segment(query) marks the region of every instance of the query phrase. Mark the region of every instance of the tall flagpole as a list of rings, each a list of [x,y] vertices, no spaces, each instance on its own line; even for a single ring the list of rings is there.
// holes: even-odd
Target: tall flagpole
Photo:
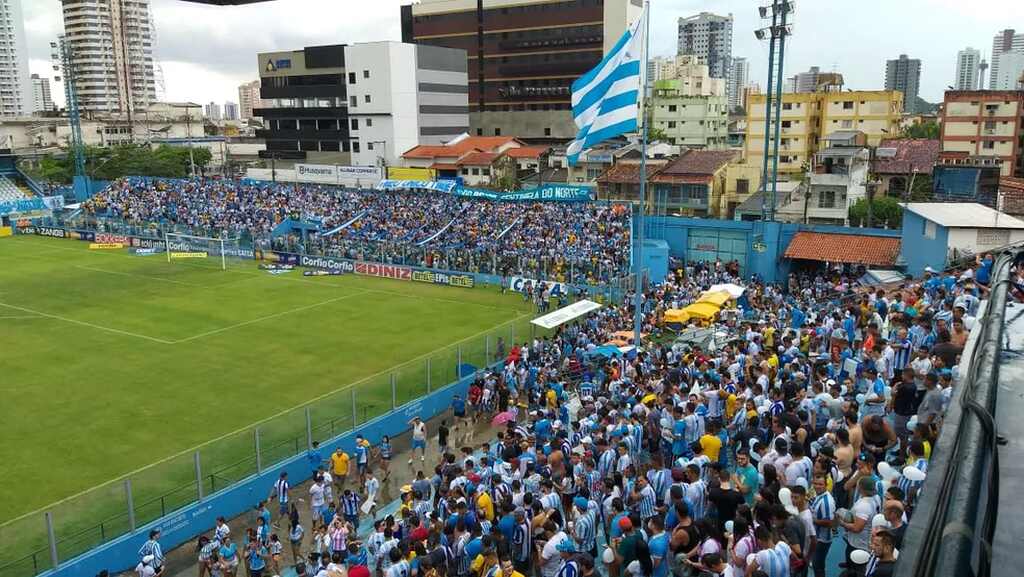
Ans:
[[[634,252],[635,281],[634,294],[634,343],[638,353],[642,343],[641,339],[643,316],[642,310],[644,219],[646,204],[646,169],[648,130],[646,114],[648,75],[649,41],[649,0],[644,3],[642,16],[644,20],[644,38],[641,73],[642,80],[641,87],[640,113],[641,131],[641,158],[639,178],[639,192],[640,202],[637,213],[637,223],[636,246]]]

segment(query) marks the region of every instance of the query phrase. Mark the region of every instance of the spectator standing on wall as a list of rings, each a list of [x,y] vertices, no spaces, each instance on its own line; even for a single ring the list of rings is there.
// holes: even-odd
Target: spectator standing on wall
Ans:
[[[410,456],[408,464],[412,465],[416,450],[419,449],[421,462],[425,461],[425,456],[427,432],[426,425],[419,417],[414,417],[409,423],[412,427],[412,444]]]

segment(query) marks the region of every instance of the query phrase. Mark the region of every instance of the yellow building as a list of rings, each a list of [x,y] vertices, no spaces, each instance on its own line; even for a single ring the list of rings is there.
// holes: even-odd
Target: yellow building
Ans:
[[[819,93],[783,93],[779,150],[779,173],[801,173],[803,164],[807,162],[817,150],[820,134],[820,123],[822,99],[823,94]],[[746,109],[747,113],[746,145],[745,157],[750,165],[761,167],[764,151],[764,140],[766,123],[765,108],[766,94],[750,94],[748,98]],[[775,145],[773,140],[769,151],[773,152]]]
[[[865,134],[869,146],[877,146],[882,139],[898,137],[903,98],[899,91],[860,91],[836,92],[783,93],[779,150],[779,174],[801,173],[829,134],[840,131],[859,131]],[[761,166],[764,151],[765,107],[766,95],[753,94],[748,97],[747,107],[746,158],[751,165]],[[773,142],[769,151],[775,151]]]
[[[837,131],[860,131],[866,136],[868,146],[878,146],[882,139],[898,137],[903,105],[903,94],[898,91],[854,91],[852,92],[837,92],[817,93],[822,99],[821,127],[820,132],[822,139]]]
[[[1024,91],[948,91],[945,95],[941,128],[942,153],[961,153],[971,157],[995,157],[1001,160],[1001,176],[1018,176],[1024,173],[1024,149],[1021,145],[1021,137],[1024,133]]]

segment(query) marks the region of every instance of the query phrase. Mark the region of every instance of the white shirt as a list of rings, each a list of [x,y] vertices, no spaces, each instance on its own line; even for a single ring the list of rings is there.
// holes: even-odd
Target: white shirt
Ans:
[[[416,440],[426,440],[426,426],[424,422],[419,422],[413,426],[413,432],[412,437]]]
[[[865,496],[858,499],[851,510],[855,517],[866,521],[864,527],[858,534],[851,531],[846,531],[847,540],[851,546],[860,549],[868,550],[870,546],[871,526],[871,520],[877,514],[878,509],[875,497],[869,497]]]
[[[541,572],[543,577],[556,577],[561,562],[561,557],[556,547],[560,543],[564,540],[569,539],[568,535],[564,531],[560,531],[551,537],[551,539],[546,542],[541,552],[542,562]]]
[[[311,507],[323,507],[325,502],[324,495],[324,490],[322,486],[315,483],[310,487]]]

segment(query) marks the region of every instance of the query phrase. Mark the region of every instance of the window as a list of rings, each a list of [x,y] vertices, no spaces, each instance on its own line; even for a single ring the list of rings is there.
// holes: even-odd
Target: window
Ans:
[[[351,119],[351,128],[354,132],[355,131],[359,129],[358,119]]]
[[[349,152],[350,150],[350,145],[348,141],[343,141],[341,142],[342,152]]]
[[[368,79],[370,78],[370,74],[369,70],[363,70],[363,77],[364,79]]]
[[[986,150],[993,150],[995,147],[995,142],[993,141],[984,141],[982,144],[982,148]]]
[[[371,101],[371,95],[367,94],[364,98],[365,98],[365,103],[370,103]]]
[[[793,105],[792,103],[784,102],[782,106],[783,110],[791,110],[793,109]]]
[[[846,110],[852,110],[854,107],[854,102],[852,101],[844,101],[843,104],[843,109]]]
[[[351,142],[352,150],[353,153],[359,153],[360,151],[360,145],[359,141],[355,140]]]
[[[936,235],[936,223],[932,221],[928,220],[923,220],[923,237],[930,239],[934,239]]]
[[[494,128],[494,136],[500,136],[501,134],[501,130],[499,127],[495,127],[497,128]]]
[[[353,71],[348,74],[348,80],[349,84],[355,84],[356,82],[356,75]]]
[[[367,146],[367,150],[374,150],[373,142],[368,142]]]
[[[749,191],[749,179],[737,179],[736,184],[736,194],[747,194]]]
[[[792,124],[792,122],[787,120],[788,121],[782,121],[782,128],[786,129],[791,128]]]
[[[461,170],[461,174],[464,175],[469,175],[469,169],[464,167]]]
[[[477,128],[476,131],[477,136],[483,136],[483,129],[481,128]]]
[[[472,175],[479,175],[479,168],[472,168],[471,171]]]
[[[827,209],[835,208],[835,191],[828,190],[819,192],[818,201],[818,208]]]
[[[353,95],[353,96],[350,97],[350,104],[349,102],[350,107],[357,107],[358,101],[357,102],[357,97]]]
[[[481,171],[483,176],[490,176],[490,168],[483,168]]]
[[[365,126],[368,127],[373,127],[372,118],[366,118],[365,121]]]
[[[677,110],[677,106],[675,105],[669,105],[668,108],[669,112],[676,112]]]
[[[670,121],[667,123],[667,127],[671,129],[674,128],[676,128],[676,122],[674,121]]]
[[[549,127],[545,127],[544,130],[544,135],[547,136],[551,136],[551,128]]]

